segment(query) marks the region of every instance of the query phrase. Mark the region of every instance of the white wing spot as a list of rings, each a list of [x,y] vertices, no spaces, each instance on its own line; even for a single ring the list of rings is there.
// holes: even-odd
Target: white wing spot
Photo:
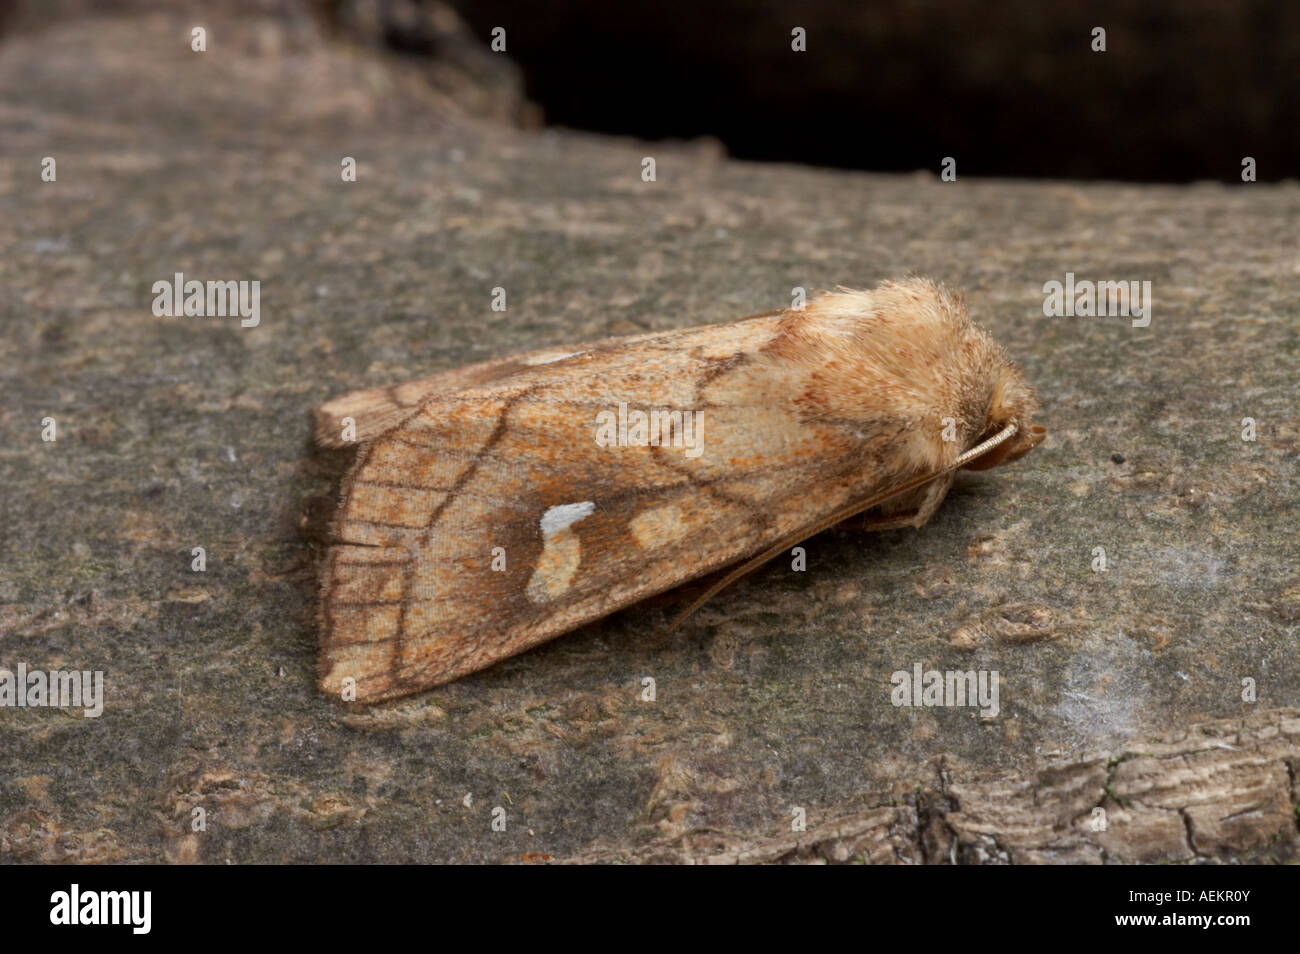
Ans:
[[[545,511],[540,520],[540,528],[544,537],[554,534],[591,515],[595,509],[594,501],[581,502],[554,506]]]
[[[533,603],[542,604],[560,597],[568,590],[581,561],[581,543],[578,537],[569,527],[588,516],[596,509],[593,501],[554,506],[545,511],[539,522],[543,537],[543,548],[526,589],[527,596]]]

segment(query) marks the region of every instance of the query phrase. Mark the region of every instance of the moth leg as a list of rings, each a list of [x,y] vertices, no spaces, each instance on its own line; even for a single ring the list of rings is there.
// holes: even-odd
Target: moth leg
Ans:
[[[652,595],[640,601],[638,605],[648,608],[657,608],[679,604],[688,604],[696,599],[743,562],[738,560],[736,563],[719,569],[660,593]]]
[[[953,474],[947,474],[909,493],[900,496],[883,504],[864,518],[863,530],[872,532],[910,527],[920,527],[927,523],[941,504],[952,484]]]

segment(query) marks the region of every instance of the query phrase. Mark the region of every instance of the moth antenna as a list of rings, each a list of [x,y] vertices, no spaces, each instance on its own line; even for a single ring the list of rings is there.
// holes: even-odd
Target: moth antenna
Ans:
[[[953,465],[946,469],[935,474],[934,477],[938,477],[964,466],[971,461],[979,457],[1008,440],[1017,433],[1018,427],[1016,423],[1011,422],[998,433],[961,455]]]
[[[709,587],[668,625],[672,630],[719,592],[787,550],[830,527],[905,492],[912,490],[958,469],[1008,440],[1017,433],[1017,426],[1013,421],[995,435],[962,454],[950,466],[931,474],[919,475],[894,488],[887,490],[864,501],[848,504],[812,526],[795,531],[766,550],[744,562]]]

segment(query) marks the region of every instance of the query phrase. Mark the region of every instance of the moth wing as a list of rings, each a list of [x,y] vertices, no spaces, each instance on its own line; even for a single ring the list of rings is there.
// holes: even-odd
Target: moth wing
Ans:
[[[391,386],[357,390],[340,395],[315,410],[315,439],[319,446],[333,448],[371,441],[400,424],[419,410],[420,406],[434,396],[498,380],[583,353],[583,349],[552,347],[445,371]],[[584,346],[586,349],[618,347],[652,335],[639,335],[608,339]],[[355,433],[345,437],[344,420],[352,418]]]
[[[399,424],[417,410],[420,404],[432,394],[455,389],[491,378],[498,368],[510,365],[510,361],[494,361],[452,371],[441,372],[419,379],[387,387],[356,390],[336,397],[315,410],[315,437],[317,444],[323,447],[338,447],[370,441]],[[355,431],[348,436],[345,425],[349,418]]]
[[[335,693],[355,678],[357,701],[373,701],[413,692],[478,669],[602,616],[752,555],[854,498],[871,477],[892,434],[880,427],[878,446],[834,424],[804,420],[788,386],[767,367],[757,374],[756,350],[771,337],[772,324],[754,319],[723,326],[649,337],[510,373],[508,377],[430,397],[414,412],[365,448],[344,484],[345,498],[326,568],[322,615],[321,687]],[[683,446],[602,445],[597,438],[601,415],[613,416],[619,406],[696,410],[700,453]]]

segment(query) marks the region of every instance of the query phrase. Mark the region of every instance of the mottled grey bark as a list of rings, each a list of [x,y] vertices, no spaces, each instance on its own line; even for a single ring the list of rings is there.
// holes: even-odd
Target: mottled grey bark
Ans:
[[[0,852],[7,861],[489,861],[540,853],[558,858],[935,861],[1288,860],[1296,851],[1297,565],[1297,185],[1169,188],[878,176],[726,162],[708,149],[615,142],[570,133],[525,134],[472,121],[413,69],[304,27],[256,17],[210,22],[209,53],[191,53],[186,18],[125,16],[59,23],[0,45],[0,665],[105,671],[106,709],[97,721],[51,709],[0,709]],[[779,561],[734,587],[673,633],[664,607],[632,609],[445,688],[359,711],[317,693],[315,603],[322,527],[345,457],[312,450],[310,409],[336,394],[528,348],[727,319],[784,305],[793,286],[864,285],[914,271],[966,288],[971,308],[1040,389],[1049,440],[1015,466],[964,476],[928,527],[867,536],[848,526],[812,539],[802,574]],[[173,276],[261,281],[261,321],[153,317],[151,284]],[[1153,320],[1044,317],[1042,284],[1065,276],[1152,281]],[[998,670],[1001,711],[893,707],[891,673],[922,668]],[[359,181],[340,181],[341,157],[357,157]],[[508,311],[489,310],[492,287],[508,289]],[[789,833],[793,807],[807,811],[808,832]],[[658,182],[641,181],[644,155],[657,158]],[[57,182],[40,181],[44,156],[57,159]],[[57,419],[58,443],[41,441],[44,417]],[[207,572],[190,570],[195,546],[207,548]],[[192,832],[193,808],[206,809],[207,831]],[[1106,549],[1109,571],[1093,572],[1095,547]],[[1257,441],[1241,440],[1244,417],[1257,421]],[[1095,807],[1106,809],[1106,831],[1089,828]]]

